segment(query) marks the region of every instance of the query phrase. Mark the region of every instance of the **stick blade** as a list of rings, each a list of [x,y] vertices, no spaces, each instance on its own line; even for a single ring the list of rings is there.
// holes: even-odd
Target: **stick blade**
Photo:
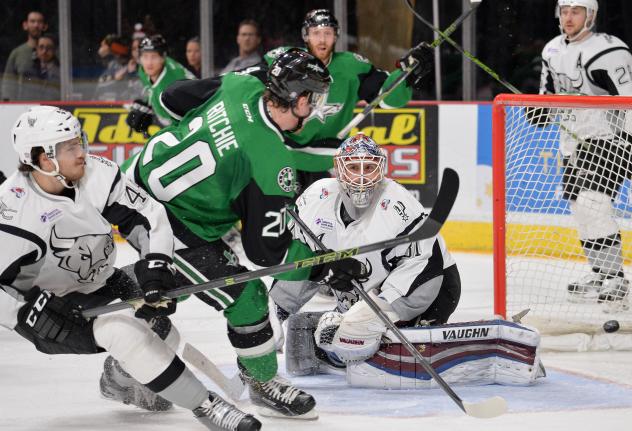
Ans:
[[[450,214],[458,193],[460,181],[457,172],[450,168],[444,168],[443,175],[439,191],[431,212],[420,228],[413,232],[409,237],[413,240],[418,240],[431,238],[437,235]]]
[[[477,403],[463,402],[465,413],[472,417],[481,418],[493,418],[501,415],[507,412],[507,404],[504,398],[497,396],[492,397]]]
[[[224,393],[227,397],[238,403],[245,389],[245,385],[241,381],[238,375],[228,378],[218,369],[216,365],[201,352],[187,342],[184,347],[182,357],[188,362],[212,380]]]

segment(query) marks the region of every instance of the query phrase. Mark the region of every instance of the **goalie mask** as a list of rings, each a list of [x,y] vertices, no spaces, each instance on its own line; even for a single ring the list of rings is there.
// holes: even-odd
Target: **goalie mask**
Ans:
[[[582,7],[586,9],[586,18],[583,29],[576,35],[572,37],[566,35],[566,39],[571,42],[577,39],[587,32],[594,30],[598,8],[598,4],[597,0],[558,0],[555,15],[559,22],[560,33],[565,36],[562,19],[562,7]]]
[[[366,208],[371,204],[374,193],[384,177],[386,169],[386,155],[371,138],[361,133],[346,139],[341,145],[334,156],[334,166],[337,179],[341,188],[344,201],[350,201],[354,208],[362,209]],[[351,207],[346,210],[353,210]]]
[[[59,171],[59,164],[57,160],[58,144],[77,138],[81,138],[81,148],[84,152],[88,153],[88,143],[87,136],[82,130],[79,120],[69,112],[53,106],[37,106],[31,108],[17,119],[12,129],[11,134],[13,146],[19,157],[20,162],[31,167],[41,173],[56,178],[67,188],[74,188],[66,183],[66,179]],[[47,157],[54,163],[56,169],[51,172],[46,172],[41,169],[32,158],[32,149],[42,147]]]

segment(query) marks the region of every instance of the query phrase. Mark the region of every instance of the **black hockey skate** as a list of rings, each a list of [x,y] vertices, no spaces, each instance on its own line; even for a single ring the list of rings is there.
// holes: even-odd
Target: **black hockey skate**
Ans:
[[[136,380],[122,369],[117,361],[112,356],[108,356],[104,363],[104,370],[101,376],[100,383],[100,392],[103,397],[110,400],[123,402],[125,404],[131,404],[149,411],[166,411],[172,408],[172,403],[153,392]]]
[[[269,417],[280,417],[294,419],[312,420],[318,417],[314,409],[316,403],[313,397],[305,392],[292,386],[288,381],[277,376],[266,382],[261,382],[248,375],[244,366],[238,361],[241,380],[248,386],[250,398],[252,403],[260,407],[259,411],[261,415]]]
[[[249,414],[243,412],[214,393],[209,391],[209,399],[205,401],[202,405],[193,410],[196,419],[210,430],[215,431],[259,431],[262,425],[256,418]]]

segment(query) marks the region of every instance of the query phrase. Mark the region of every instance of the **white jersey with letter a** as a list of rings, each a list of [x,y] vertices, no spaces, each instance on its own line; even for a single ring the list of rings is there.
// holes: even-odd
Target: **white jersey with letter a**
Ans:
[[[339,185],[336,179],[330,178],[320,180],[311,185],[297,200],[298,211],[301,218],[328,249],[337,250],[351,248],[389,239],[407,234],[419,228],[429,214],[420,203],[402,186],[390,179],[385,178],[376,193],[373,207],[368,209],[361,218],[345,226],[341,217],[341,208],[342,202]],[[361,255],[356,258],[365,265],[369,275],[369,280],[363,284],[366,290],[378,288],[379,296],[391,304],[399,298],[411,295],[414,290],[417,316],[423,312],[436,299],[441,283],[433,283],[431,287],[423,285],[427,278],[423,274],[437,274],[455,263],[440,235],[434,238],[402,245]],[[314,250],[318,250],[311,240],[302,233],[299,227],[295,225],[294,236],[307,244]]]
[[[171,257],[173,250],[171,229],[164,208],[123,175],[115,163],[101,157],[87,156],[85,174],[74,190],[74,197],[49,194],[42,190],[30,175],[16,172],[0,186],[0,241],[3,250],[0,254],[0,325],[13,329],[17,322],[17,311],[24,302],[23,295],[35,286],[60,296],[77,291],[88,294],[102,287],[113,273],[116,253],[111,224],[118,224],[120,229],[140,250],[142,256],[148,253],[161,253]]]
[[[540,94],[576,94],[597,96],[606,95],[632,95],[632,54],[628,46],[617,37],[602,33],[595,33],[580,41],[568,43],[563,35],[559,35],[546,44],[542,52],[542,67],[540,87]],[[556,120],[573,133],[571,134],[561,131],[561,150],[564,156],[572,155],[579,137],[580,139],[613,137],[613,130],[625,129],[629,133],[631,128],[625,124],[626,120],[624,112],[589,109],[561,109],[556,111]],[[632,119],[627,119],[627,123],[632,123]]]

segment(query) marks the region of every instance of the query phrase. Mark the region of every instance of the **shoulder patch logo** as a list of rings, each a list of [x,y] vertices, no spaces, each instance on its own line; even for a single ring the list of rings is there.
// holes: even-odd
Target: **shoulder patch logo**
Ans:
[[[62,211],[56,208],[49,211],[45,212],[40,215],[40,221],[43,223],[49,222],[54,220],[58,218],[62,215]]]
[[[326,188],[322,188],[321,190],[320,199],[326,199],[329,195],[330,194],[328,190]]]
[[[404,204],[400,201],[397,201],[395,205],[393,207],[394,209],[404,222],[408,221],[410,217],[409,216],[406,212],[406,208]]]
[[[390,203],[390,199],[383,199],[380,204],[380,207],[384,210],[386,211],[387,210]]]
[[[366,63],[369,63],[369,60],[365,57],[359,54],[355,53],[353,55],[356,60]]]
[[[14,193],[17,198],[22,198],[26,193],[26,192],[23,188],[19,187],[14,187],[9,190]]]
[[[295,175],[292,167],[283,167],[279,172],[277,177],[277,181],[280,188],[284,191],[289,193],[290,192],[295,191]]]
[[[313,222],[323,230],[332,231],[334,230],[334,221],[327,219],[318,217]]]

